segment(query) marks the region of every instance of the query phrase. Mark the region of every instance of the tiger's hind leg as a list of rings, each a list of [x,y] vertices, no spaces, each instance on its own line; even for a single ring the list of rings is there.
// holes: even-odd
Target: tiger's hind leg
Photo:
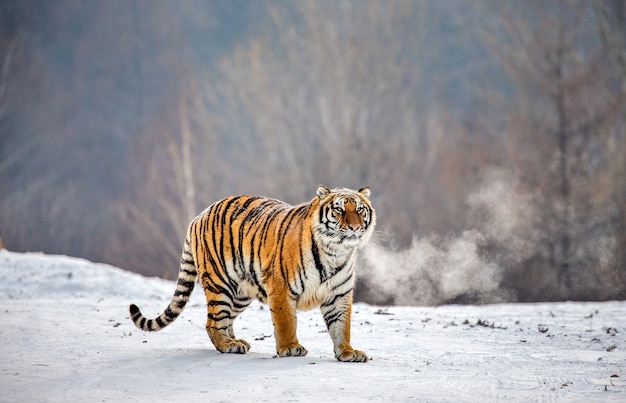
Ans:
[[[238,314],[242,312],[252,301],[248,298],[236,298],[232,299],[223,294],[217,294],[206,291],[207,301],[207,315],[206,330],[212,342],[218,351],[225,353],[236,353],[243,354],[247,352],[250,347],[249,343],[242,339],[237,339],[234,333],[233,323]]]

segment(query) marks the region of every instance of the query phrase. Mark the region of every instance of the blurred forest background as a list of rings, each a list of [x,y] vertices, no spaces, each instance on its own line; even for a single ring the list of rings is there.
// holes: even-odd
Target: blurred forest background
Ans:
[[[356,299],[390,303],[433,303],[475,301],[471,295],[497,291],[498,301],[626,298],[626,4],[620,0],[275,1],[8,0],[0,3],[0,235],[7,249],[76,255],[149,275],[175,278],[186,224],[209,204],[230,194],[260,194],[295,203],[311,200],[319,182],[328,186],[370,187],[379,218],[378,255],[365,262]],[[399,283],[413,291],[399,292]]]

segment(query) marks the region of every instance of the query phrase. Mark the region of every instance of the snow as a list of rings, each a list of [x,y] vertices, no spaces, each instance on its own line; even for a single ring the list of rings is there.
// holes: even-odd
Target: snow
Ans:
[[[137,303],[146,314],[156,314],[166,307],[175,283],[155,278],[147,278],[109,266],[69,257],[0,252],[0,401],[45,402],[101,401],[105,402],[196,401],[268,402],[283,401],[567,401],[626,401],[626,302],[509,304],[474,306],[409,307],[381,307],[358,303],[353,308],[352,345],[366,352],[373,359],[365,364],[341,363],[334,359],[330,340],[319,310],[298,313],[300,342],[310,351],[307,357],[275,358],[273,330],[268,307],[255,302],[235,322],[237,336],[245,339],[253,346],[247,355],[219,354],[210,342],[204,328],[205,308],[202,291],[197,287],[186,310],[177,321],[159,333],[142,333],[128,320],[128,304]]]

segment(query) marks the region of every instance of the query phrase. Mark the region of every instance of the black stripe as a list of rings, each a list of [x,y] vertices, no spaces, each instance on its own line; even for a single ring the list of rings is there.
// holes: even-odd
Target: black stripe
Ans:
[[[342,311],[334,311],[336,312],[331,315],[327,315],[333,311],[331,309],[325,316],[324,314],[324,319],[326,323],[328,328],[333,324],[339,320],[343,313]]]
[[[231,209],[232,204],[239,200],[239,198],[231,198],[226,202],[221,215],[221,225],[219,229],[219,233],[223,236],[220,237],[221,239],[219,251],[219,257],[223,266],[226,270],[226,258],[224,250],[225,244],[225,231],[228,231],[229,239],[231,246],[231,251],[233,246],[232,221],[232,215],[235,213],[231,213],[227,226],[227,218],[228,214]]]
[[[210,268],[207,263],[207,259],[211,267],[216,267],[213,257],[216,249],[216,242],[215,233],[216,227],[215,222],[217,218],[217,210],[219,210],[219,205],[214,205],[209,212],[208,216],[203,220],[201,232],[198,237],[202,240],[204,251],[205,251],[203,264],[206,271]]]
[[[246,271],[244,251],[244,243],[245,237],[244,232],[246,224],[250,221],[250,216],[253,212],[248,212],[251,204],[255,201],[259,199],[259,197],[249,197],[243,204],[240,209],[240,214],[247,213],[242,219],[239,229],[238,248],[238,254],[233,253],[233,258],[236,270],[237,264],[235,261],[235,256],[239,256],[239,266],[241,274],[241,279],[246,278]],[[248,267],[248,271],[250,271],[252,267]],[[253,254],[251,248],[251,255]]]
[[[300,268],[301,282],[304,282],[304,279],[308,279],[307,272],[305,269],[304,257],[304,253],[301,249],[300,254]],[[304,283],[303,285],[303,290],[304,288]]]
[[[129,306],[129,310],[131,315],[134,321],[140,314],[140,310],[138,306],[134,304],[132,304]]]
[[[221,202],[215,205],[215,211],[213,211],[213,215],[210,226],[210,235],[212,243],[213,249],[206,249],[211,252],[209,255],[212,261],[214,255],[219,261],[221,267],[224,263],[221,254],[218,252],[221,250],[222,244],[223,235],[222,230],[223,226],[220,225],[221,218],[223,214],[223,210],[227,199],[226,199]],[[213,264],[213,268],[217,268],[217,265]]]
[[[284,211],[284,204],[280,205],[276,204],[273,209],[269,212],[267,216],[264,216],[264,220],[261,224],[261,236],[258,248],[257,249],[257,255],[260,259],[261,254],[261,250],[263,246],[266,242],[270,227],[273,222],[278,215]],[[267,277],[267,270],[269,270],[269,266],[267,267],[261,267],[261,271],[262,279]]]
[[[193,269],[189,270],[185,268],[181,268],[180,271],[185,273],[188,276],[194,277],[194,281],[197,274],[198,274],[196,268],[195,270],[195,266]]]
[[[195,262],[190,254],[184,253],[182,257],[181,255],[180,264],[183,265],[188,265],[195,266]],[[187,255],[190,257],[185,257],[185,255]]]
[[[171,310],[170,306],[169,306],[165,309],[164,314],[170,321],[176,319],[179,315],[179,313]]]
[[[254,224],[258,221],[264,217],[267,212],[266,210],[268,206],[276,204],[275,200],[265,199],[260,203],[253,208],[246,217],[246,221],[249,221],[250,225],[250,229],[255,229]]]
[[[354,272],[351,272],[349,276],[347,276],[345,280],[339,284],[335,285],[331,291],[332,292],[336,290],[344,285],[350,281],[353,281],[354,277]],[[351,289],[353,288],[352,286]]]
[[[174,297],[179,297],[181,296],[185,298],[189,298],[191,294],[192,291],[190,290],[183,291],[175,290],[174,295]]]
[[[227,319],[232,319],[231,311],[229,310],[221,310],[214,314],[212,313],[207,313],[207,318],[216,321],[221,321]]]
[[[238,256],[239,260],[239,265],[241,273],[241,279],[248,277],[250,276],[246,276],[245,258],[244,253],[244,237],[245,239],[244,233],[246,218],[243,218],[240,224],[238,234],[238,248],[237,253],[233,253],[234,256]]]
[[[290,291],[293,296],[298,296],[305,290],[305,286],[303,278],[304,267],[303,253],[300,244],[298,251],[300,255],[300,265],[293,269],[297,271],[294,276],[294,283],[287,281],[288,277],[287,269],[281,264],[281,271],[288,284]],[[281,262],[286,260],[283,255],[284,244],[289,232],[293,227],[293,222],[296,225],[305,218],[308,210],[308,205],[302,205],[292,209],[290,212],[291,216],[286,226],[281,226],[281,245],[280,254]],[[300,285],[300,291],[294,289],[294,287],[298,281]],[[283,224],[288,220],[284,219]]]
[[[179,285],[184,287],[189,290],[193,289],[195,285],[195,281],[189,281],[182,279],[184,278],[179,278],[177,282],[177,286]]]
[[[232,299],[232,295],[231,291],[227,288],[228,284],[220,284],[216,283],[214,278],[207,272],[204,272],[202,276],[203,282],[203,287],[207,290],[215,294],[224,295]]]
[[[228,231],[228,238],[230,245],[230,249],[231,261],[236,274],[239,275],[237,268],[237,258],[238,254],[235,248],[234,231],[233,232],[234,222],[234,218],[232,215],[227,226],[222,228],[222,231]],[[222,245],[221,255],[224,255],[224,245]],[[226,256],[224,256],[223,260],[226,260]]]
[[[228,324],[227,326],[220,327],[214,326],[208,326],[205,328],[209,329],[213,329],[215,330],[222,331],[227,330],[229,328]]]
[[[223,262],[217,252],[217,238],[221,238],[220,233],[214,225],[212,227],[213,231],[212,232],[213,247],[212,251],[207,240],[204,236],[206,251],[205,257],[210,261],[208,266],[205,261],[205,266],[208,270],[209,267],[213,268],[213,274],[222,281],[223,285],[230,288],[230,292],[226,295],[234,295],[237,287],[236,283],[233,284],[233,280],[231,280],[227,274],[223,277],[221,270],[225,267]],[[203,276],[204,280],[209,279],[217,286],[210,275],[208,276]],[[214,212],[214,224],[217,220],[218,212]],[[215,261],[215,258],[218,258],[219,262]],[[224,248],[222,243],[220,249]],[[206,271],[205,274],[209,274]]]
[[[239,310],[243,310],[244,309],[251,303],[251,299],[249,298],[242,299],[236,298],[238,299],[233,300],[232,305],[233,305],[233,309]]]
[[[335,295],[333,299],[323,303],[322,306],[326,307],[327,306],[333,306],[338,299],[343,297],[349,294],[352,290],[352,288],[344,293]]]
[[[312,252],[314,260],[315,265],[320,275],[320,281],[324,283],[327,279],[327,275],[326,270],[323,265],[321,261],[317,244],[314,238],[312,237],[311,241],[312,245]]]
[[[226,301],[212,300],[207,303],[208,306],[226,306],[230,308],[232,307],[230,303]]]
[[[240,213],[242,214],[247,211],[250,205],[251,204],[255,201],[259,199],[259,197],[248,197],[247,199],[240,208]],[[246,220],[247,220],[249,216],[249,214],[243,219]]]
[[[293,288],[291,283],[288,279],[287,274],[287,270],[283,264],[281,262],[281,272],[283,275],[284,281],[286,285],[287,285],[289,289],[291,294],[294,296],[299,296],[301,292],[299,292]]]
[[[263,223],[263,227],[261,240],[264,244],[267,240],[267,236],[269,232],[270,225],[276,218],[280,214],[285,210],[283,205],[276,205],[268,214],[265,218],[265,222]]]
[[[260,253],[261,244],[259,241],[259,248],[255,249],[255,242],[260,231],[258,230],[263,228],[263,223],[258,224],[260,220],[264,217],[265,209],[274,202],[270,200],[264,200],[263,202],[254,207],[254,208],[247,217],[247,221],[249,221],[249,227],[246,234],[249,234],[252,230],[252,234],[250,238],[249,251],[250,258],[248,266],[248,270],[252,281],[256,286],[263,299],[267,299],[267,293],[260,281],[255,270],[255,257],[257,257],[260,265],[261,264]],[[262,228],[258,228],[259,225]]]
[[[208,272],[206,272],[206,271],[202,273],[201,279],[202,285],[205,290],[215,294],[220,293],[218,289],[214,287],[215,284],[212,279]]]
[[[306,274],[306,272],[303,265],[299,265],[297,269],[298,280],[299,280],[301,292],[304,292],[305,288],[305,285],[304,278]],[[301,258],[301,263],[302,261],[302,257]],[[302,256],[302,252],[301,255]]]
[[[250,261],[248,269],[252,280],[255,285],[256,285],[259,292],[265,300],[267,298],[267,294],[264,288],[257,277],[257,273],[254,267],[254,256],[255,258],[254,242],[257,233],[255,232],[252,236],[250,247]]]
[[[245,213],[251,203],[255,198],[247,196],[245,202],[241,205],[238,203],[244,198],[239,198],[233,208],[234,210],[230,216],[228,228],[231,247],[231,258],[234,269],[240,279],[246,278],[246,272],[244,262],[243,247],[243,237],[244,227],[247,216],[242,217],[239,228],[237,242],[235,242],[235,232],[233,231],[235,222],[239,217]],[[237,244],[237,248],[235,248],[235,244]]]
[[[332,275],[330,276],[333,276],[340,272],[341,271],[345,268],[347,264],[350,259],[348,258],[345,262],[332,270]]]
[[[280,244],[278,254],[281,263],[280,265],[281,273],[285,282],[288,286],[290,290],[293,295],[298,295],[293,289],[290,282],[289,283],[288,268],[282,263],[286,260],[283,256],[284,247],[288,232],[292,228],[292,224],[295,218],[297,217],[298,209],[291,209],[284,218],[281,223],[279,231],[280,237]]]

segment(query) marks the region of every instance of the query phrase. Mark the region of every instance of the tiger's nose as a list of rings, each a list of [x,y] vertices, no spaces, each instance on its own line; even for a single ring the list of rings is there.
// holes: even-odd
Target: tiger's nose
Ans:
[[[359,228],[361,228],[359,224],[348,224],[348,228],[351,229],[351,230],[356,232],[357,231],[361,229]]]

